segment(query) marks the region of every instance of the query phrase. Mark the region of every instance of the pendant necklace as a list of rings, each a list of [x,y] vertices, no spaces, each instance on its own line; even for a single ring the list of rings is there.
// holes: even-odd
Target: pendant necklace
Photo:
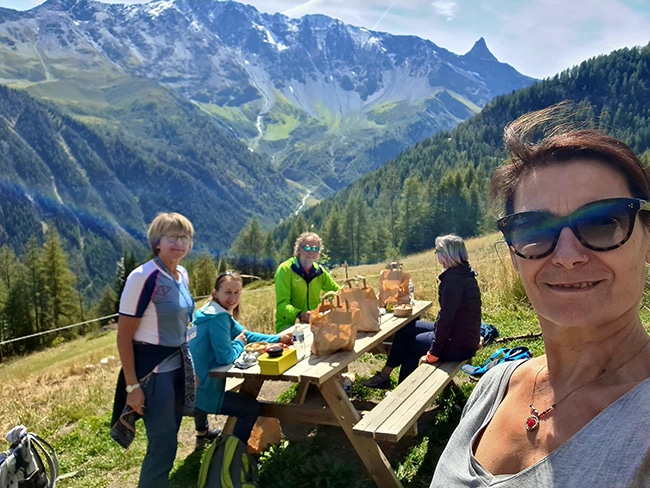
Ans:
[[[600,379],[606,375],[617,371],[628,363],[642,351],[650,342],[648,342],[639,350],[637,354],[631,355],[629,359],[628,359],[614,370],[604,372],[592,379],[582,384],[554,403],[544,410],[540,412],[533,406],[537,379],[542,370],[548,366],[544,364],[538,371],[535,376],[529,407],[532,413],[526,418],[525,425],[527,431],[535,431],[539,426],[540,421],[545,419],[555,408],[560,402],[587,385]]]

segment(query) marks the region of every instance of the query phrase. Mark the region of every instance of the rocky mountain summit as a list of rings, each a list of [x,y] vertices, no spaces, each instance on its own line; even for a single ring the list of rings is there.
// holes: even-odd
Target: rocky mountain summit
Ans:
[[[97,98],[106,103],[108,92],[128,97],[133,80],[146,79],[193,103],[231,134],[245,143],[250,150],[269,158],[273,167],[304,190],[322,199],[377,167],[424,137],[452,127],[477,112],[493,97],[528,85],[535,81],[496,59],[481,38],[466,55],[456,55],[430,41],[413,36],[397,36],[348,25],[323,15],[308,15],[299,19],[261,13],[253,7],[232,1],[189,0],[163,0],[133,5],[106,4],[88,0],[51,0],[25,13],[0,8],[0,82],[28,88],[31,93],[63,104],[70,112],[105,117],[96,111]]]

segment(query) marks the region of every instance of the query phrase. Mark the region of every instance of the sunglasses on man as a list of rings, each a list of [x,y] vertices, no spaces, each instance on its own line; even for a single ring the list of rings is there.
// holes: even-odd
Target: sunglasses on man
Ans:
[[[315,246],[305,245],[301,247],[303,248],[302,249],[307,252],[318,252],[320,251],[320,247],[319,246]]]
[[[511,250],[520,257],[527,259],[539,259],[549,255],[555,250],[562,228],[569,227],[583,246],[594,251],[608,251],[623,246],[629,239],[633,231],[637,213],[641,210],[650,211],[650,202],[634,198],[613,198],[592,202],[581,207],[568,216],[557,216],[545,211],[520,212],[506,216],[498,220],[498,228],[503,234]]]

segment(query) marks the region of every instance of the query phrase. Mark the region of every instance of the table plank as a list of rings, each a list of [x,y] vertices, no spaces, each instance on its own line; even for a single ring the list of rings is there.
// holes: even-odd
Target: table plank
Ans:
[[[392,314],[387,314],[382,317],[379,331],[374,333],[364,332],[359,333],[352,351],[339,351],[332,354],[319,356],[312,356],[310,350],[313,337],[309,328],[305,326],[305,337],[308,356],[278,376],[261,376],[258,364],[244,370],[239,369],[232,365],[218,367],[211,370],[210,375],[214,377],[234,377],[239,378],[262,377],[266,380],[280,380],[296,382],[310,381],[318,385],[326,381],[330,378],[344,371],[350,364],[364,353],[369,351],[410,322],[417,319],[432,306],[432,302],[417,300],[413,308],[413,312],[411,316],[403,318],[396,317]]]

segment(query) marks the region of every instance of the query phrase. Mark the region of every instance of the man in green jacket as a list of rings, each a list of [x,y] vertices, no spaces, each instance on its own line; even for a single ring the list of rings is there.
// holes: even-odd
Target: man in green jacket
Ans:
[[[276,312],[276,331],[279,332],[295,324],[297,319],[302,323],[309,323],[311,311],[318,306],[322,292],[336,291],[340,288],[327,271],[316,263],[322,248],[322,240],[318,235],[312,232],[305,232],[298,237],[294,246],[294,256],[279,265],[275,274]]]

